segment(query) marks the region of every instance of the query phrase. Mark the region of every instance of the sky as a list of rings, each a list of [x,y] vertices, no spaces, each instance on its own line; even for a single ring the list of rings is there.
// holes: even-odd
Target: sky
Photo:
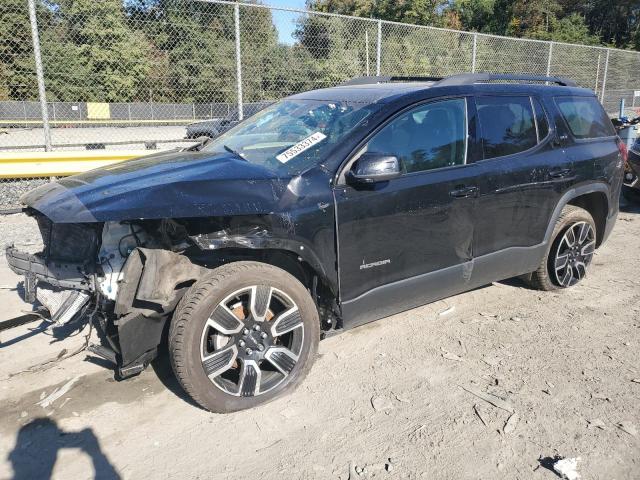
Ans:
[[[295,19],[299,16],[293,13],[273,11],[273,21],[278,30],[279,37],[279,41],[290,45],[294,40],[292,36],[295,28]],[[263,4],[278,7],[305,9],[305,0],[268,0],[262,2]]]

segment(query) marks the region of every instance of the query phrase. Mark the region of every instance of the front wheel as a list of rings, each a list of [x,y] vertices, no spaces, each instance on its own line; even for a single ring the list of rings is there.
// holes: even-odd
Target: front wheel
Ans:
[[[256,262],[235,262],[213,269],[211,274],[194,284],[182,299],[174,315],[169,332],[169,344],[172,367],[183,388],[202,407],[213,412],[226,413],[253,407],[294,389],[307,374],[315,358],[320,335],[317,309],[305,287],[293,276],[277,267]]]
[[[568,204],[563,210],[557,221],[553,231],[551,244],[545,256],[537,270],[530,275],[529,282],[533,287],[543,290],[553,290],[570,287],[576,284],[584,278],[595,252],[596,240],[596,227],[592,216],[584,209]]]

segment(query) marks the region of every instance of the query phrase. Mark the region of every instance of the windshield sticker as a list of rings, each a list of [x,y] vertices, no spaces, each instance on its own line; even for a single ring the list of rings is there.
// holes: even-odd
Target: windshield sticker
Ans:
[[[276,159],[282,163],[285,163],[309,148],[325,139],[327,136],[320,132],[316,132],[291,147],[282,153],[276,156]]]

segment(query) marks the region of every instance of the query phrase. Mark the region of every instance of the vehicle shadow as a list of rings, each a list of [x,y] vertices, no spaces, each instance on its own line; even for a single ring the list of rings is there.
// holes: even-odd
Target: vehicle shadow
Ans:
[[[158,357],[150,364],[160,382],[171,392],[180,399],[192,406],[202,410],[205,410],[199,405],[187,394],[179,383],[172,369],[170,362],[168,348],[164,342],[159,346]]]
[[[620,211],[626,213],[640,213],[640,203],[632,202],[624,199],[624,198],[620,198]]]
[[[80,333],[86,326],[86,322],[82,321],[73,321],[67,324],[61,325],[53,325],[49,322],[43,319],[39,324],[29,328],[28,332],[5,341],[0,341],[0,349],[6,348],[35,336],[46,332],[51,338],[49,343],[53,344],[64,340],[69,337]],[[34,313],[39,313],[35,309]]]
[[[67,432],[60,429],[55,421],[49,418],[37,418],[22,427],[18,433],[15,447],[8,457],[14,472],[14,480],[41,479],[50,479],[57,459],[58,451],[64,449],[79,449],[87,454],[91,459],[95,472],[95,479],[105,480],[120,479],[121,477],[101,449],[99,441],[91,428],[87,428],[77,432]]]
[[[525,289],[530,290],[538,290],[533,287],[526,282],[520,277],[513,277],[506,279],[502,280],[494,283],[498,283],[502,285]]]

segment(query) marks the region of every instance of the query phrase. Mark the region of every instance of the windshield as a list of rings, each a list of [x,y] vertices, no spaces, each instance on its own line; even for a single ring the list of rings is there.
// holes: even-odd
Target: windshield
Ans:
[[[373,106],[360,103],[310,100],[283,100],[263,110],[207,144],[202,150],[221,153],[228,152],[236,153],[248,162],[261,165],[272,170],[293,173],[300,172],[314,165],[322,163],[332,148],[338,143],[361,122],[371,114]]]

